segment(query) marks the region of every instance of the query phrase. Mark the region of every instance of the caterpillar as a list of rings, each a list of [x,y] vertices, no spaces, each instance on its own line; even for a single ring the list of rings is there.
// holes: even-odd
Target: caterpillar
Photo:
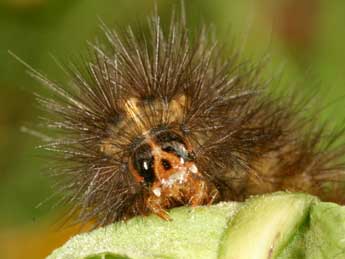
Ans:
[[[344,203],[345,199],[345,168],[342,158],[345,145],[334,146],[335,142],[342,138],[342,130],[331,132],[327,126],[317,126],[317,115],[305,116],[304,109],[309,103],[296,92],[287,96],[271,94],[268,89],[270,82],[262,77],[262,64],[252,64],[242,61],[236,49],[226,56],[223,47],[211,36],[212,30],[205,26],[192,37],[183,15],[173,14],[169,26],[162,26],[158,15],[154,15],[148,24],[148,30],[134,32],[131,28],[121,33],[102,26],[104,41],[90,46],[90,54],[80,66],[70,65],[65,68],[70,80],[67,86],[52,80],[35,70],[31,70],[31,74],[50,90],[50,95],[36,97],[45,115],[44,124],[53,131],[51,141],[41,146],[53,153],[57,163],[51,172],[58,177],[59,189],[63,194],[63,203],[70,206],[70,215],[77,214],[80,222],[94,221],[97,227],[138,215],[146,215],[153,213],[166,220],[170,219],[167,210],[174,207],[206,205],[222,201],[242,201],[252,195],[283,190],[305,192],[319,196],[322,200]]]

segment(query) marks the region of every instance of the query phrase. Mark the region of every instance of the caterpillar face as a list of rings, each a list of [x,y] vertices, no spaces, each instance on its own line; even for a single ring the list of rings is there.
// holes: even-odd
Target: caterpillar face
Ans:
[[[135,216],[153,213],[168,220],[167,209],[184,205],[188,206],[205,205],[216,201],[243,200],[251,195],[281,190],[302,191],[317,195],[325,200],[343,203],[345,199],[345,165],[340,159],[344,152],[344,144],[335,149],[332,144],[341,137],[341,133],[328,134],[326,127],[316,127],[317,116],[306,119],[302,112],[307,103],[295,93],[291,97],[273,96],[266,91],[267,85],[260,75],[261,65],[242,64],[236,51],[227,58],[206,29],[201,31],[192,39],[183,20],[173,16],[168,30],[162,30],[158,17],[154,17],[149,26],[149,33],[134,33],[130,29],[122,35],[103,27],[107,44],[93,46],[94,56],[79,68],[72,67],[69,74],[71,79],[68,87],[50,80],[35,70],[31,71],[34,76],[51,90],[53,96],[37,98],[44,112],[49,114],[44,121],[48,128],[55,129],[53,141],[43,146],[56,154],[57,167],[52,168],[53,174],[58,176],[64,203],[72,207],[70,215],[77,214],[80,222],[95,220],[96,225],[103,225]]]
[[[136,147],[129,161],[129,167],[130,171],[138,182],[144,185],[148,188],[145,203],[149,210],[166,219],[169,218],[165,211],[166,209],[177,206],[187,204],[195,206],[210,203],[216,193],[211,193],[209,184],[205,180],[203,176],[198,169],[193,152],[189,144],[185,143],[182,137],[172,131],[166,130],[153,133],[149,133],[138,147]]]

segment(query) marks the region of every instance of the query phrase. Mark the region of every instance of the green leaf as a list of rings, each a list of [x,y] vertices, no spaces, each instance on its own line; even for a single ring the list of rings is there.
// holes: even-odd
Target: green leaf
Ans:
[[[298,230],[303,224],[307,220],[311,204],[315,201],[314,197],[301,194],[279,194],[257,197],[247,201],[238,213],[229,224],[227,229],[221,242],[220,259],[256,258],[257,259],[276,258],[280,251],[287,246],[289,241],[294,237]]]
[[[341,258],[345,258],[345,208],[332,203],[319,203],[312,207],[310,215],[310,227],[306,234],[306,258],[330,259]]]
[[[163,220],[154,215],[146,217],[137,217],[125,222],[119,222],[89,233],[77,235],[60,248],[54,251],[47,259],[101,259],[128,258],[137,259],[152,258],[179,259],[183,258],[212,259],[232,259],[251,259],[270,258],[285,259],[302,259],[345,258],[345,208],[335,204],[321,202],[313,196],[295,193],[276,193],[252,198],[243,203],[221,203],[216,205],[193,208],[183,207],[172,209],[169,213],[173,220],[169,222]]]
[[[107,253],[112,253],[114,258],[185,258],[217,258],[218,248],[218,244],[229,219],[235,214],[240,206],[236,203],[222,203],[214,206],[193,208],[185,207],[176,208],[170,211],[170,215],[173,220],[169,222],[163,220],[154,215],[146,217],[137,217],[130,220],[125,223],[123,222],[113,224],[104,228],[100,228],[90,233],[75,236],[61,248],[55,251],[48,259],[90,259],[86,256],[94,256],[90,258],[101,258],[98,254]]]

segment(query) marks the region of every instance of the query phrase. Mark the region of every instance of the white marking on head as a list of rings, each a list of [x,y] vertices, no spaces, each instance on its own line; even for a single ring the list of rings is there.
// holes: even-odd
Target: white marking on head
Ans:
[[[177,183],[181,184],[186,181],[186,169],[178,171],[178,172],[171,175],[169,177],[167,180],[164,179],[161,181],[162,185],[170,187]]]
[[[153,192],[157,197],[160,197],[161,195],[161,189],[159,188],[155,188],[154,187]]]
[[[148,170],[149,166],[148,168],[148,164],[147,161],[144,161],[143,164],[144,169],[147,170]]]
[[[198,169],[196,165],[194,164],[189,168],[190,172],[193,172],[191,173],[196,174],[198,171]]]
[[[181,156],[180,160],[180,164],[184,164],[185,162],[183,158]]]

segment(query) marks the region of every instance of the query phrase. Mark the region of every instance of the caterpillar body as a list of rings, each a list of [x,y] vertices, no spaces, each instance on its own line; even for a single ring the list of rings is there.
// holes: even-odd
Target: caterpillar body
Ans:
[[[55,154],[59,164],[53,170],[58,176],[65,203],[72,205],[71,214],[78,213],[80,222],[95,220],[97,227],[138,215],[156,214],[164,219],[170,219],[167,210],[172,207],[205,205],[221,201],[241,201],[252,195],[282,190],[307,192],[318,196],[327,201],[344,202],[344,164],[341,160],[345,147],[333,148],[332,143],[343,135],[334,133],[330,136],[325,128],[315,126],[315,118],[306,118],[303,114],[304,101],[294,95],[288,98],[270,95],[266,89],[268,83],[261,78],[261,66],[242,63],[235,50],[227,59],[218,43],[210,36],[207,28],[201,29],[195,38],[190,36],[184,20],[173,15],[169,28],[163,30],[158,16],[154,16],[149,23],[149,33],[135,33],[130,29],[121,34],[104,27],[105,43],[92,45],[92,57],[80,67],[69,69],[70,87],[62,86],[36,71],[31,71],[34,76],[51,90],[52,96],[39,96],[38,101],[47,114],[45,121],[49,128],[55,129],[54,140],[43,146]]]

